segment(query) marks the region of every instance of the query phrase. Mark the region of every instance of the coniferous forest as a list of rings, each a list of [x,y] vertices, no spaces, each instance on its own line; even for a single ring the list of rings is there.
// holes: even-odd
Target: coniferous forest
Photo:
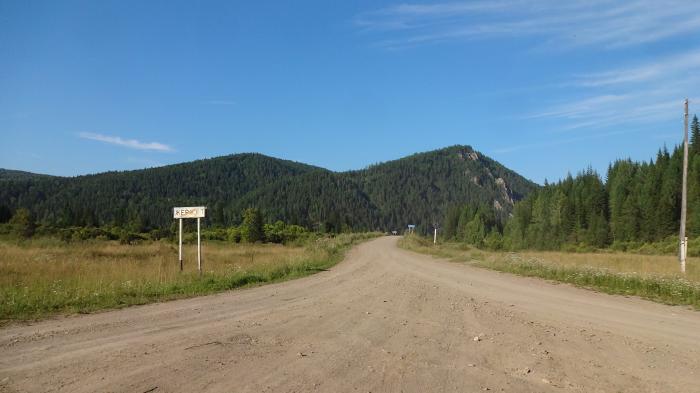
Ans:
[[[661,241],[678,237],[680,214],[683,153],[682,144],[669,151],[665,146],[659,150],[655,158],[647,162],[634,162],[628,159],[616,161],[610,165],[604,178],[590,168],[553,184],[546,184],[515,205],[511,218],[502,226],[493,216],[493,212],[485,206],[469,205],[450,210],[446,217],[445,237],[491,248],[519,249],[530,248],[545,250],[570,249],[574,247],[601,248],[611,246],[617,249],[637,248],[641,244]],[[690,129],[689,153],[687,237],[691,238],[700,236],[700,127],[697,117],[693,117]]]
[[[36,225],[55,228],[113,226],[139,233],[171,229],[173,225],[172,208],[176,206],[208,206],[205,225],[209,227],[229,227],[239,225],[243,220],[243,212],[249,208],[258,208],[267,223],[283,222],[319,232],[334,232],[376,230],[382,231],[401,230],[408,224],[416,224],[423,234],[441,220],[451,206],[484,204],[490,206],[496,219],[502,224],[512,211],[514,203],[536,189],[537,185],[468,146],[454,146],[444,149],[423,153],[349,172],[335,172],[317,167],[255,154],[246,153],[136,171],[112,172],[68,178],[36,175],[17,171],[0,171],[0,223],[8,221],[20,209],[27,209]]]
[[[681,146],[660,149],[653,160],[642,162],[621,159],[610,164],[604,177],[590,168],[555,183],[546,183],[540,187],[468,146],[455,146],[370,166],[362,170],[339,172],[251,153],[240,154],[144,170],[105,173],[67,178],[0,169],[0,224],[14,219],[26,223],[22,231],[27,234],[39,226],[54,228],[88,228],[110,226],[137,233],[173,230],[172,206],[203,205],[208,207],[206,223],[210,228],[234,228],[244,222],[244,212],[253,207],[259,212],[269,232],[274,225],[320,232],[379,231],[403,230],[407,224],[416,224],[419,233],[428,233],[437,223],[443,239],[461,241],[481,247],[512,250],[529,248],[545,250],[611,247],[625,249],[676,237],[679,228],[683,150]],[[700,236],[700,126],[695,116],[690,126],[687,235],[691,238]],[[242,238],[235,230],[222,238]],[[282,238],[280,226],[273,238]]]

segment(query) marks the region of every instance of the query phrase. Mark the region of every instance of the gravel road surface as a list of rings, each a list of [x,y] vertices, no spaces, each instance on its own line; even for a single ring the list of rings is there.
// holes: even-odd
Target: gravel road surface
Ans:
[[[700,313],[632,298],[607,295],[563,285],[476,268],[409,252],[396,247],[397,237],[384,237],[360,245],[349,251],[345,260],[331,269],[302,279],[215,295],[87,315],[62,317],[28,325],[15,325],[0,329],[0,392],[472,392],[700,392]]]

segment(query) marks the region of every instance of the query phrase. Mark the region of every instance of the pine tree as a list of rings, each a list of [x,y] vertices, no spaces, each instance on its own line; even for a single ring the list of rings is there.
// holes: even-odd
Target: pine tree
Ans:
[[[687,222],[688,236],[691,237],[700,236],[700,155],[690,156],[688,183],[688,224]]]
[[[613,241],[628,241],[632,240],[638,236],[637,223],[639,216],[637,205],[637,200],[634,190],[636,179],[637,164],[632,163],[630,159],[623,161],[617,161],[608,171],[608,175],[606,187],[608,193],[609,221]]]
[[[448,211],[446,215],[444,227],[443,231],[443,235],[447,240],[452,239],[456,236],[459,223],[460,209],[455,207],[451,207]]]
[[[700,154],[700,125],[697,115],[694,115],[691,125],[690,146],[690,154]]]
[[[36,226],[34,219],[29,210],[25,208],[17,209],[15,213],[9,222],[14,234],[20,237],[24,238],[28,238],[32,236],[35,232]]]
[[[12,216],[11,211],[8,207],[4,205],[0,205],[0,224],[8,222],[10,220]]]
[[[664,166],[657,169],[663,170],[660,191],[656,213],[656,224],[657,232],[654,240],[660,240],[674,233],[678,226],[680,215],[680,187],[682,179],[682,149],[676,148],[673,155],[668,158]],[[657,167],[659,166],[657,160]]]
[[[484,222],[480,214],[475,215],[473,220],[469,222],[466,226],[466,238],[467,242],[478,247],[482,245],[484,240],[486,236],[486,231]]]
[[[242,239],[247,242],[252,243],[264,240],[264,229],[262,215],[259,209],[253,208],[247,208],[243,214],[243,222],[241,226],[241,231]]]
[[[639,231],[636,239],[647,242],[655,240],[657,224],[656,222],[657,212],[656,212],[661,184],[661,175],[654,163],[650,162],[643,165],[640,170],[639,182],[641,182],[638,200],[639,210]]]

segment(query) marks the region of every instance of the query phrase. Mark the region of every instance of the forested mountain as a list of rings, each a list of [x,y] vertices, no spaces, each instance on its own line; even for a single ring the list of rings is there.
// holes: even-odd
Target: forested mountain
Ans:
[[[290,161],[275,159],[258,154],[239,154],[223,157],[136,171],[114,172],[68,178],[32,178],[6,182],[0,189],[0,205],[6,205],[12,210],[21,207],[29,209],[41,223],[58,226],[94,226],[110,224],[118,226],[131,226],[135,230],[170,226],[172,207],[186,205],[227,206],[252,191],[283,178],[295,176],[312,171],[321,171],[319,168]]]
[[[421,225],[421,230],[434,223],[443,226],[442,219],[446,211],[455,206],[464,204],[485,205],[499,217],[499,221],[504,221],[512,211],[513,203],[536,189],[535,184],[469,147],[457,146],[427,153],[419,153],[402,159],[373,166],[361,171],[349,172],[348,176],[358,183],[378,209],[384,225],[394,228],[403,228],[408,221]]]
[[[535,184],[466,146],[454,146],[372,166],[363,170],[338,173],[316,167],[257,154],[239,154],[150,169],[106,173],[68,178],[23,176],[5,180],[0,188],[0,207],[13,211],[21,207],[28,208],[40,223],[53,226],[93,226],[106,225],[127,226],[136,231],[168,227],[172,224],[171,208],[180,205],[205,205],[209,207],[207,224],[224,226],[240,223],[242,210],[248,207],[260,207],[267,221],[281,220],[319,230],[368,229],[379,230],[402,229],[409,223],[417,224],[422,231],[440,219],[450,207],[468,203],[490,206],[496,216],[504,218],[512,211],[513,203],[537,188]]]
[[[447,215],[446,222],[450,223],[446,236],[478,245],[501,246],[510,249],[532,248],[541,249],[560,249],[568,246],[605,247],[612,245],[619,249],[635,248],[644,243],[656,242],[678,236],[680,215],[683,153],[682,146],[676,146],[670,153],[666,147],[659,150],[655,159],[648,162],[634,162],[628,159],[616,161],[610,165],[604,179],[590,168],[574,176],[570,175],[555,184],[546,184],[515,205],[512,218],[503,229],[489,221],[489,211],[480,211],[472,206],[466,206],[456,213]],[[691,125],[689,152],[687,237],[691,238],[700,236],[700,124],[695,116]]]
[[[49,175],[39,174],[23,171],[3,169],[0,169],[0,182],[8,180],[27,180],[41,178],[48,178],[53,177]]]

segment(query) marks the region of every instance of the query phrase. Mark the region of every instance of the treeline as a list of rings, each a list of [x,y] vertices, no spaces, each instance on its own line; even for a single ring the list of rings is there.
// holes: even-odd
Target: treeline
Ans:
[[[37,236],[49,236],[56,237],[66,242],[84,241],[92,239],[103,240],[118,240],[124,244],[133,244],[141,241],[166,239],[175,240],[178,235],[179,222],[175,221],[168,227],[155,229],[146,232],[140,231],[132,227],[104,226],[99,227],[91,226],[56,227],[45,225],[39,225],[28,209],[19,208],[6,224],[0,224],[0,235],[12,237],[19,239],[27,239]],[[242,221],[240,225],[227,227],[216,226],[202,229],[201,233],[202,239],[234,242],[259,243],[279,243],[284,244],[303,239],[311,234],[306,228],[296,225],[288,224],[278,220],[273,223],[265,223],[261,211],[254,208],[247,208],[242,214]],[[196,238],[196,229],[194,225],[194,220],[183,220],[183,237],[186,242],[193,242]]]
[[[362,170],[339,173],[308,165],[268,157],[258,154],[240,154],[145,170],[106,173],[70,178],[39,176],[13,171],[0,171],[0,223],[6,222],[19,208],[28,209],[39,224],[59,228],[82,227],[117,227],[140,233],[168,229],[172,221],[172,207],[207,205],[206,226],[232,227],[241,225],[241,211],[248,207],[260,208],[266,222],[281,221],[301,226],[314,232],[379,231],[401,230],[414,223],[419,231],[425,232],[448,211],[449,206],[465,204],[486,204],[497,207],[498,220],[503,221],[512,211],[513,203],[533,191],[538,186],[467,146],[454,146],[372,166]]]
[[[670,153],[666,147],[659,151],[655,159],[648,162],[634,162],[630,160],[619,160],[610,165],[605,179],[590,168],[574,176],[570,175],[555,184],[546,184],[516,204],[511,217],[503,228],[491,219],[489,209],[483,207],[478,209],[462,208],[459,214],[453,212],[446,217],[445,236],[480,246],[495,248],[516,249],[531,248],[545,250],[568,249],[574,247],[602,248],[611,246],[617,249],[637,248],[642,244],[662,241],[678,235],[680,214],[683,153],[683,146],[677,146]],[[687,237],[700,237],[700,126],[696,116],[692,120],[689,150],[688,202]]]
[[[0,218],[3,209],[9,209],[12,213],[19,208],[27,208],[40,224],[55,227],[92,227],[113,226],[130,229],[137,232],[169,228],[172,221],[172,208],[176,206],[208,206],[207,224],[224,226],[241,224],[241,210],[249,206],[240,206],[234,203],[252,191],[280,180],[319,170],[319,168],[290,161],[273,159],[259,154],[241,154],[136,171],[112,172],[68,178],[58,177],[15,176],[10,178],[0,177]]]
[[[500,217],[497,210],[492,206],[482,204],[477,206],[473,205],[466,205],[459,208],[454,208],[450,209],[445,217],[441,232],[444,238],[462,241],[480,247],[486,247],[490,249],[501,249],[503,245],[503,238],[502,233],[505,223]]]

